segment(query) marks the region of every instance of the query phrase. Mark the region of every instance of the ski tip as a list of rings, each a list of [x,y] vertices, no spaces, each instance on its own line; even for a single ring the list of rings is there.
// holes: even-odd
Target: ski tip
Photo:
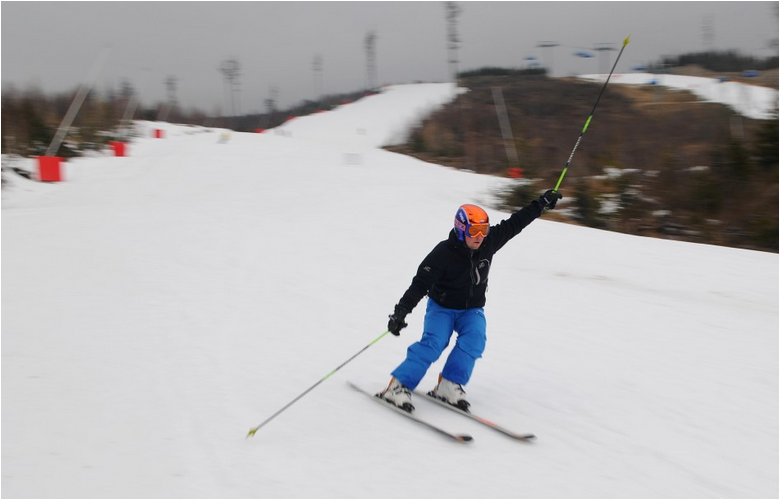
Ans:
[[[457,436],[457,438],[460,442],[465,442],[463,443],[471,442],[473,441],[473,437],[469,435],[461,435]]]

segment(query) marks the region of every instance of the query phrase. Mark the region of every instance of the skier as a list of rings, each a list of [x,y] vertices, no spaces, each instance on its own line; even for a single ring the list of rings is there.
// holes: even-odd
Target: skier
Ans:
[[[484,315],[485,295],[490,267],[493,255],[547,209],[554,209],[562,194],[553,190],[546,190],[540,197],[499,223],[490,227],[488,215],[481,207],[469,204],[460,205],[455,217],[453,231],[428,254],[419,266],[410,286],[389,315],[388,330],[397,337],[407,325],[405,318],[426,294],[428,298],[421,340],[409,346],[405,360],[391,373],[392,377],[388,387],[379,394],[382,398],[409,412],[414,411],[410,391],[416,388],[432,363],[436,361],[448,345],[453,332],[457,333],[456,345],[448,356],[435,388],[431,393],[450,404],[467,411],[469,406],[463,386],[468,383],[476,361],[484,351],[486,339],[486,321]]]

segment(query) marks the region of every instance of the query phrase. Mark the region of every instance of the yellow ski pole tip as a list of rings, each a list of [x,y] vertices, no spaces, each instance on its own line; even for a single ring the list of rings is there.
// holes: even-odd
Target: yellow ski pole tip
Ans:
[[[628,35],[625,39],[623,43],[623,45],[624,47],[628,45],[630,39],[630,35]]]
[[[254,428],[249,431],[246,437],[247,438],[253,437],[255,434],[257,430],[257,428]]]

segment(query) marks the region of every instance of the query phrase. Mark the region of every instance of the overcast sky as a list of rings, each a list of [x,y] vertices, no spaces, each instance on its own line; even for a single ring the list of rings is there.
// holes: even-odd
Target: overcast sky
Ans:
[[[242,65],[237,105],[242,113],[264,111],[264,102],[276,87],[279,108],[323,95],[361,90],[368,84],[368,67],[364,39],[370,31],[376,32],[376,81],[381,84],[449,80],[444,2],[16,2],[2,1],[2,83],[4,92],[10,84],[21,90],[33,85],[47,93],[74,90],[91,75],[92,68],[100,67],[94,88],[102,92],[127,80],[137,89],[145,106],[166,99],[165,78],[175,76],[178,102],[186,109],[196,107],[210,114],[231,110],[220,68],[221,62],[234,57]],[[631,38],[616,71],[625,72],[665,56],[708,50],[734,50],[757,57],[778,55],[768,44],[778,37],[777,2],[723,1],[673,2],[460,2],[457,30],[461,41],[458,54],[460,70],[489,66],[520,67],[536,61],[552,67],[554,76],[607,72],[618,52],[594,52],[598,57],[584,59],[573,54],[608,43],[618,50],[627,35]],[[556,42],[559,46],[549,49],[536,47],[542,42]],[[320,56],[323,70],[314,72],[314,60]]]

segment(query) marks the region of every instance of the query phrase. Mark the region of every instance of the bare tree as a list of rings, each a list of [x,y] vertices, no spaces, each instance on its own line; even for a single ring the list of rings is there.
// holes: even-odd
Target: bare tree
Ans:
[[[267,112],[259,117],[258,127],[266,128],[271,126],[275,119],[275,116],[278,112],[278,102],[279,88],[275,85],[270,85],[268,92],[268,97],[263,101]]]
[[[323,59],[322,55],[315,55],[313,59],[312,66],[313,71],[314,75],[314,87],[315,99],[317,102],[320,98],[322,92],[323,82]]]
[[[367,60],[367,85],[368,89],[374,90],[377,85],[376,80],[377,76],[376,63],[376,46],[377,36],[374,30],[366,34],[364,42]]]
[[[167,90],[168,101],[171,106],[175,106],[177,103],[177,99],[176,95],[177,91],[177,78],[171,75],[167,77],[165,82]]]
[[[138,106],[139,102],[136,91],[130,81],[123,79],[120,88],[120,104],[126,108],[118,125],[117,138],[122,141],[126,140],[132,131],[132,119]]]
[[[170,114],[171,110],[177,106],[177,100],[176,96],[177,88],[177,79],[174,75],[169,75],[164,82],[166,88],[167,98],[166,106],[162,108],[158,117],[158,120],[162,121],[166,121]]]
[[[271,114],[277,111],[277,103],[279,90],[277,86],[271,86],[269,89],[269,97],[264,100],[267,114]]]
[[[453,75],[454,81],[458,83],[458,52],[460,40],[457,31],[457,19],[462,10],[456,1],[445,2],[447,26],[447,37],[448,61],[450,74]]]
[[[702,38],[702,42],[704,46],[705,50],[710,51],[713,47],[715,36],[715,27],[714,14],[710,14],[703,16],[701,26]]]
[[[236,116],[238,112],[234,97],[239,92],[239,81],[241,66],[237,59],[230,59],[222,61],[219,71],[223,74],[224,78],[225,88],[228,93],[231,105],[232,116]]]

